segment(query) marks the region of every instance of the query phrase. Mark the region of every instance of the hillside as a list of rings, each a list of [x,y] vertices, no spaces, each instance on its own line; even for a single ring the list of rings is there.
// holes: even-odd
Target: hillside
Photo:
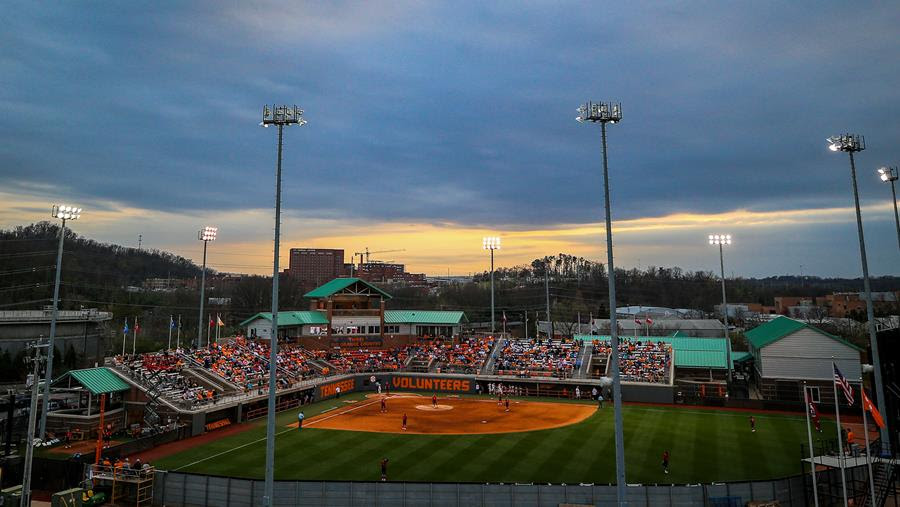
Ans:
[[[145,278],[156,277],[191,278],[200,275],[200,267],[185,258],[157,250],[141,250],[100,242],[80,236],[67,228],[65,237],[60,296],[62,300],[61,308],[76,308],[80,305],[95,301],[99,302],[118,301],[128,285],[139,285]],[[41,222],[0,232],[0,309],[35,308],[50,302],[54,280],[56,256],[60,225],[48,222]]]

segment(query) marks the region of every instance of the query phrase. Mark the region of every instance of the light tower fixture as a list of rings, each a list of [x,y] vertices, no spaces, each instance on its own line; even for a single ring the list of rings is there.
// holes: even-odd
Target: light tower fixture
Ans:
[[[900,247],[900,213],[898,213],[898,206],[896,194],[895,183],[898,179],[898,169],[896,166],[892,167],[885,166],[878,169],[879,176],[882,182],[889,183],[891,187],[893,204],[895,215],[895,223],[898,241],[898,247]]]
[[[200,305],[198,324],[198,335],[196,345],[197,350],[202,347],[202,341],[204,322],[205,283],[207,252],[208,242],[216,240],[217,236],[218,228],[213,226],[206,226],[198,232],[198,240],[203,241],[203,260],[201,276]]]
[[[864,235],[859,201],[854,154],[866,149],[865,138],[859,135],[847,133],[827,138],[828,148],[835,152],[840,151],[848,153],[849,157],[851,173],[851,183],[854,200],[858,234],[864,291],[866,303],[869,336],[872,353],[871,357],[874,370],[874,379],[878,410],[882,413],[886,413],[885,396],[883,387],[882,374],[874,314]],[[888,417],[880,431],[882,445],[888,444],[890,435],[889,428],[890,422]]]
[[[53,300],[53,306],[47,355],[47,362],[41,407],[41,414],[39,430],[39,439],[44,441],[46,434],[46,422],[49,409],[50,387],[53,366],[56,328],[58,317],[59,295],[63,246],[66,229],[66,222],[80,219],[82,208],[68,205],[61,205],[53,204],[51,208],[51,217],[61,219],[61,224],[57,254]]]
[[[620,506],[627,506],[627,494],[624,455],[624,444],[620,373],[618,349],[619,344],[616,317],[615,274],[613,255],[612,228],[609,183],[606,128],[608,123],[615,124],[622,120],[621,103],[593,102],[588,101],[578,108],[576,120],[581,123],[599,123],[601,127],[602,151],[606,220],[605,224],[608,260],[608,281],[610,324],[610,342],[612,350],[612,362],[615,442],[617,501]]]
[[[732,236],[729,234],[710,234],[708,240],[710,245],[718,246],[720,257],[722,304],[726,340],[730,340],[729,326],[728,321],[728,311],[726,295],[725,281],[724,260],[723,247],[732,245]],[[731,364],[729,356],[727,364]],[[728,350],[730,350],[730,345]]]
[[[491,236],[493,237],[483,237],[483,250],[489,250],[491,258],[490,284],[491,288],[491,333],[495,332],[495,304],[494,281],[494,250],[499,250],[501,247],[501,242],[500,237]]]
[[[263,106],[261,126],[266,128],[270,125],[278,126],[275,204],[274,252],[273,267],[272,298],[272,323],[270,339],[269,384],[266,447],[266,458],[265,481],[263,503],[264,507],[271,507],[274,502],[274,484],[276,388],[277,384],[276,377],[278,342],[278,320],[279,264],[280,230],[283,139],[283,127],[295,125],[302,126],[308,122],[303,118],[303,110],[296,105],[267,105]]]

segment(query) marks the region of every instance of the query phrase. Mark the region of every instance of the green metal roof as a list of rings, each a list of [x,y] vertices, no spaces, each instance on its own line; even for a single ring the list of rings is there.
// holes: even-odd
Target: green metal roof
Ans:
[[[278,312],[278,327],[289,327],[310,324],[329,324],[325,313],[320,311],[289,311],[285,312]],[[253,321],[261,318],[269,321],[273,320],[271,312],[260,312],[240,323],[240,326],[244,326]]]
[[[70,371],[68,374],[75,379],[83,386],[95,395],[110,393],[128,390],[132,387],[112,371],[105,367],[94,368]]]
[[[440,311],[418,310],[386,310],[384,316],[384,320],[386,324],[414,323],[419,324],[448,324],[452,325],[468,321],[463,311]]]
[[[732,353],[732,362],[736,364],[737,363],[742,362],[750,358],[752,358],[752,354],[750,352],[742,351],[736,351]]]
[[[366,281],[359,278],[352,277],[350,278],[337,278],[330,281],[305,294],[305,298],[315,299],[328,297],[356,283],[360,283],[378,293],[386,299],[393,297],[374,285]]]
[[[675,366],[686,368],[728,368],[729,341],[724,338],[701,338],[680,336],[676,333],[665,337],[620,337],[620,341],[624,342],[639,341],[647,341],[671,343],[675,354]],[[605,341],[610,341],[610,335],[575,335],[575,340],[588,341],[594,340]]]
[[[817,332],[822,335],[832,339],[857,350],[861,351],[861,348],[836,336],[830,334],[804,322],[783,316],[780,316],[747,332],[746,331],[745,336],[754,349],[761,349],[793,333],[802,329],[807,328]]]

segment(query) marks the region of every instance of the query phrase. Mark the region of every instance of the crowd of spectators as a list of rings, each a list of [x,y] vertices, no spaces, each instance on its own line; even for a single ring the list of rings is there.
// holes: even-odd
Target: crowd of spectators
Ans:
[[[628,341],[624,340],[619,343],[619,355],[620,373],[622,381],[657,383],[666,383],[671,366],[672,350],[671,344],[663,342],[643,341]],[[608,357],[611,352],[611,348],[608,342],[602,342],[594,341],[594,354],[604,354]]]
[[[437,339],[408,347],[408,354],[417,360],[430,365],[435,365],[441,372],[464,373],[478,373],[491,353],[494,343],[494,338],[481,338],[469,337],[455,340],[447,340]]]
[[[581,366],[579,357],[580,349],[580,342],[574,341],[570,342],[553,339],[526,339],[524,340],[508,340],[503,343],[495,365],[496,373],[502,375],[570,377]]]
[[[409,347],[373,350],[369,349],[341,349],[337,348],[317,355],[335,367],[336,372],[343,373],[385,371],[400,371],[407,360]]]

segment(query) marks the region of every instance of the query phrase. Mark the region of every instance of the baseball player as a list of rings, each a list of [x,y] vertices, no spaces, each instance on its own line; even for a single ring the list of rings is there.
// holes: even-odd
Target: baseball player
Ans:
[[[432,404],[433,408],[437,408],[437,399],[436,394],[433,394],[432,399]]]
[[[387,412],[386,403],[386,398],[381,398],[380,403],[380,410],[382,413],[386,413]]]
[[[404,430],[404,432],[407,428],[407,415],[405,412],[402,417],[402,430]]]
[[[662,466],[665,474],[669,474],[669,454],[668,450],[665,450],[662,455]]]
[[[510,401],[508,396],[505,400],[505,411],[508,412],[510,411]]]
[[[304,413],[301,411],[298,415],[298,431],[302,431],[302,427],[303,421],[305,417]]]
[[[751,428],[751,432],[756,432],[755,423],[756,425],[755,418],[752,414],[749,418],[750,428]]]

